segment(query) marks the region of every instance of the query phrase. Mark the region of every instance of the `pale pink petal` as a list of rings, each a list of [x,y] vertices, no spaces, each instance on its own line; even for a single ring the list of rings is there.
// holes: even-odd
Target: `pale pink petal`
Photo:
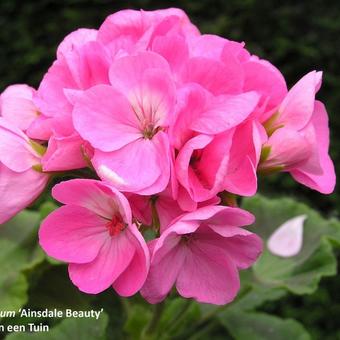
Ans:
[[[32,122],[36,119],[38,115],[38,111],[34,104],[32,100],[35,89],[27,85],[23,84],[18,84],[7,87],[2,93],[1,96],[1,100],[0,113],[4,118],[12,123],[22,130],[26,130]]]
[[[42,223],[39,233],[39,241],[41,246],[48,255],[62,261],[76,263],[88,263],[94,260],[97,256],[102,246],[111,237],[105,225],[108,221],[85,208],[78,206],[68,205],[60,208],[52,212]]]
[[[46,175],[33,170],[28,170],[24,172],[18,173],[11,170],[2,164],[0,162],[0,197],[3,198],[0,207],[0,224],[4,223],[9,219],[22,210],[30,205],[42,192],[47,184],[49,177]]]
[[[274,232],[269,238],[267,243],[269,251],[275,255],[283,257],[291,257],[297,255],[300,251],[302,247],[303,243],[303,224],[307,217],[306,215],[301,215],[290,219],[277,228]]]
[[[279,111],[280,115],[275,124],[283,124],[286,126],[299,130],[306,126],[312,115],[314,108],[315,95],[321,85],[322,72],[312,71],[306,75],[292,87],[279,107]]]
[[[296,168],[304,162],[309,158],[312,152],[312,146],[306,138],[301,134],[294,129],[284,128],[277,129],[268,140],[266,145],[270,147],[270,152],[269,156],[265,162],[260,166],[263,168],[273,168],[278,166],[282,167],[287,170]]]
[[[22,172],[27,170],[31,168],[32,166],[40,163],[39,157],[35,152],[30,144],[28,137],[17,127],[10,122],[8,122],[3,118],[0,117],[0,161],[6,166],[12,170],[18,172]]]

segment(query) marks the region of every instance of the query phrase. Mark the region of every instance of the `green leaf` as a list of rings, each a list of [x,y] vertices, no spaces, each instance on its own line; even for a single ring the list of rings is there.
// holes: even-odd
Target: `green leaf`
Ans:
[[[148,323],[152,316],[151,314],[151,310],[146,307],[145,305],[135,304],[129,309],[129,313],[128,318],[124,326],[124,331],[131,336],[131,339],[139,339],[145,327]]]
[[[1,298],[0,305],[0,310],[7,311],[14,310],[18,309],[25,304],[27,300],[27,296],[28,284],[26,279],[24,275],[20,273],[15,273],[13,272],[8,275],[4,275],[0,279],[0,294]]]
[[[315,291],[321,278],[325,276],[331,276],[336,274],[336,257],[334,256],[330,241],[337,242],[340,231],[340,223],[334,220],[327,220],[323,218],[315,211],[305,205],[288,198],[276,199],[268,199],[261,196],[256,197],[244,200],[243,208],[253,213],[256,217],[256,222],[250,229],[261,236],[264,240],[265,248],[261,257],[253,267],[253,272],[257,282],[268,288],[284,288],[296,294],[309,294]],[[307,219],[304,224],[303,247],[298,255],[288,258],[281,258],[270,253],[266,246],[266,242],[270,235],[283,223],[289,219],[302,214],[307,214]]]
[[[19,308],[25,304],[27,300],[27,293],[28,285],[25,277],[22,273],[32,270],[35,266],[43,261],[44,257],[43,253],[37,244],[37,230],[39,222],[39,214],[31,211],[24,211],[0,227],[0,270],[2,274],[0,277],[0,292],[1,296],[0,305],[0,309],[5,310],[14,310]]]
[[[41,205],[39,209],[40,215],[41,220],[42,220],[46,217],[53,211],[59,207],[52,201],[47,201],[42,204]]]
[[[13,333],[9,335],[4,339],[8,340],[25,340],[29,339],[36,340],[54,340],[69,339],[94,340],[92,339],[105,340],[106,338],[105,334],[106,332],[106,328],[108,324],[108,317],[104,312],[98,320],[90,318],[86,319],[86,318],[77,319],[73,318],[65,319],[55,326],[56,327],[51,328],[49,332],[39,333]]]
[[[219,320],[224,327],[226,327],[235,340],[285,340],[289,339],[300,340],[311,340],[310,336],[300,323],[291,319],[282,319],[264,313],[250,312],[244,312],[234,309],[233,311],[229,310],[219,314]]]
[[[94,297],[93,295],[89,295],[81,292],[78,288],[74,286],[69,278],[67,268],[64,264],[63,266],[55,266],[45,269],[40,275],[39,279],[35,282],[31,284],[31,288],[29,294],[29,299],[28,306],[32,309],[43,309],[48,308],[52,309],[56,308],[62,310],[69,308],[76,310],[86,310],[91,309],[90,304]]]

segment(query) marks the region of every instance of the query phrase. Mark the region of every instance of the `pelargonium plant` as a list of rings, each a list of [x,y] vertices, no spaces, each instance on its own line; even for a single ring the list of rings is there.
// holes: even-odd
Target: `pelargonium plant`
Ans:
[[[324,104],[314,98],[322,83],[322,72],[312,71],[304,76],[289,90],[281,72],[268,61],[251,54],[243,44],[214,35],[201,34],[182,10],[172,8],[153,11],[124,10],[110,15],[98,29],[79,29],[67,35],[58,47],[55,60],[43,78],[37,90],[27,85],[11,85],[1,95],[0,144],[0,223],[4,223],[36,200],[42,193],[50,190],[54,199],[61,205],[42,221],[39,233],[40,245],[48,256],[69,264],[69,277],[81,292],[97,294],[111,287],[121,296],[128,297],[139,292],[151,304],[162,302],[175,287],[179,295],[205,303],[224,305],[234,300],[240,288],[239,272],[253,265],[262,252],[263,244],[254,227],[248,228],[256,219],[251,213],[238,207],[241,198],[255,195],[258,190],[258,175],[287,172],[299,183],[324,194],[332,193],[335,185],[334,166],[328,154],[329,142],[328,116]]]

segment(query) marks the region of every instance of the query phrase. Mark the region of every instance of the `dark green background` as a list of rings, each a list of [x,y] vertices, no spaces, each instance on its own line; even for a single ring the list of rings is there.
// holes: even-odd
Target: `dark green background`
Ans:
[[[202,32],[219,34],[230,39],[246,42],[247,47],[251,52],[269,60],[281,70],[290,86],[306,73],[315,69],[324,71],[324,84],[317,97],[325,102],[330,117],[331,135],[331,153],[336,165],[340,163],[340,119],[338,107],[340,102],[340,4],[338,0],[326,1],[317,0],[309,1],[242,0],[216,1],[207,0],[165,1],[119,1],[97,0],[93,1],[77,0],[54,1],[50,0],[0,0],[0,90],[13,83],[27,83],[36,87],[54,58],[56,47],[66,34],[80,27],[89,27],[98,28],[106,16],[119,9],[128,8],[158,9],[172,6],[183,8]],[[309,297],[287,299],[278,304],[267,306],[266,309],[286,317],[293,317],[303,322],[308,329],[313,331],[316,338],[320,337],[334,339],[340,312],[340,278],[325,279],[317,293]],[[340,188],[332,196],[324,196],[295,184],[286,174],[261,180],[261,190],[276,195],[284,194],[300,198],[327,215],[338,215],[340,206]]]

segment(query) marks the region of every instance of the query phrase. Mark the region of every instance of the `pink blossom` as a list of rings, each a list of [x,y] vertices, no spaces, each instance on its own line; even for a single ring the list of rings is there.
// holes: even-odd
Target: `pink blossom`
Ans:
[[[98,33],[98,41],[108,46],[115,53],[121,50],[131,53],[143,50],[150,48],[157,37],[166,38],[167,35],[176,35],[186,37],[190,37],[199,35],[198,29],[192,24],[187,16],[182,10],[175,8],[163,9],[165,10],[147,11],[125,10],[119,11],[107,17],[101,26]]]
[[[150,242],[150,249],[152,253],[150,271],[146,282],[141,291],[142,295],[151,303],[157,303],[163,300],[174,285],[181,296],[194,299],[200,302],[219,304],[225,304],[230,302],[235,298],[240,286],[238,270],[248,268],[257,258],[261,252],[262,248],[261,240],[254,234],[240,227],[252,223],[254,219],[250,213],[237,208],[216,206],[201,208],[194,212],[184,215],[173,224],[169,226],[159,239]]]
[[[42,151],[43,147],[33,142],[16,126],[3,118],[0,118],[0,197],[2,198],[0,206],[0,224],[5,222],[19,212],[31,204],[41,193],[44,190],[49,178],[48,174],[41,173],[41,155],[38,151]]]
[[[32,122],[38,117],[39,113],[36,107],[33,102],[33,97],[35,93],[35,89],[27,85],[23,84],[18,84],[16,85],[12,85],[6,88],[2,93],[0,99],[0,115],[8,121],[12,123],[17,126],[17,127],[25,132]]]
[[[175,88],[170,76],[167,62],[161,57],[149,51],[135,56],[128,56],[117,59],[112,65],[110,71],[111,86],[101,85],[96,86],[86,91],[76,100],[73,115],[74,124],[76,129],[82,137],[90,143],[95,150],[93,164],[99,176],[121,190],[147,195],[157,193],[165,189],[169,182],[170,174],[170,153],[168,137],[164,131],[171,121],[175,102]]]
[[[92,294],[97,294],[112,286],[121,296],[131,296],[139,290],[145,281],[149,267],[149,253],[144,240],[132,220],[131,212],[128,202],[124,196],[115,189],[99,181],[83,179],[75,179],[56,185],[52,191],[53,197],[66,205],[53,212],[43,221],[39,234],[40,244],[49,256],[69,263],[69,274],[72,281],[81,291]]]
[[[276,113],[265,123],[265,125],[270,136],[267,143],[264,146],[267,154],[265,159],[259,168],[267,172],[280,170],[290,172],[294,179],[303,184],[322,193],[329,194],[334,190],[335,182],[335,177],[334,166],[328,154],[329,144],[329,137],[328,118],[326,110],[324,106],[321,102],[315,100],[315,95],[321,84],[321,72],[317,72],[313,71],[304,76],[288,93],[278,108]]]

